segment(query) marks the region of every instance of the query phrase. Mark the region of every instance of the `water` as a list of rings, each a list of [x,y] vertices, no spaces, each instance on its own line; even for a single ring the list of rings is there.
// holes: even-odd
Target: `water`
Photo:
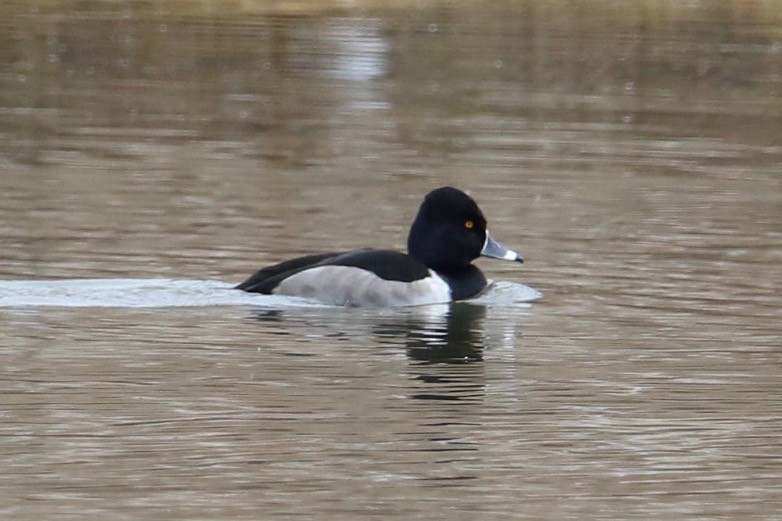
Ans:
[[[381,5],[345,10],[310,3],[164,6],[140,2],[2,3],[0,25],[0,408],[0,516],[10,519],[243,519],[304,517],[374,519],[777,519],[782,517],[782,387],[781,383],[782,179],[782,19],[779,4],[594,2],[504,2],[474,9],[469,3]],[[469,191],[484,209],[496,240],[524,254],[524,265],[481,259],[480,266],[498,285],[488,299],[476,303],[389,310],[342,309],[236,292],[229,289],[261,266],[299,254],[364,246],[404,248],[406,232],[424,193],[447,183]],[[523,287],[540,290],[544,298],[520,305]]]
[[[0,307],[7,308],[40,307],[146,307],[153,308],[246,305],[262,308],[283,309],[302,306],[321,308],[326,307],[321,301],[278,295],[264,295],[236,290],[234,284],[219,281],[154,279],[74,279],[67,280],[0,281]],[[507,281],[493,281],[478,295],[466,302],[474,305],[513,307],[527,307],[528,303],[542,297],[541,293],[525,285]],[[440,308],[442,306],[427,306],[427,310]]]

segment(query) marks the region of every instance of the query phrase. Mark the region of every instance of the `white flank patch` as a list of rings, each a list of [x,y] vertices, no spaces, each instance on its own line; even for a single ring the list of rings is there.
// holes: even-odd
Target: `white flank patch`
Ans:
[[[450,286],[431,269],[429,277],[412,282],[391,281],[383,279],[371,272],[360,268],[343,266],[321,266],[302,271],[287,278],[274,289],[273,293],[279,295],[297,296],[335,305],[371,307],[388,307],[411,306],[446,303],[451,301]]]

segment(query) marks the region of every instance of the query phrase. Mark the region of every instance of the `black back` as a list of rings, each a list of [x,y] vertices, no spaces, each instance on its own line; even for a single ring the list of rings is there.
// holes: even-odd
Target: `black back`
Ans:
[[[329,252],[299,257],[263,268],[235,287],[235,289],[241,289],[249,292],[270,293],[271,291],[281,278],[313,266],[329,258],[337,257],[345,252]],[[269,287],[268,281],[274,280],[274,284]]]
[[[334,252],[300,257],[261,269],[245,281],[240,284],[235,288],[251,292],[270,294],[279,283],[286,278],[307,269],[322,266],[340,266],[360,268],[369,271],[386,280],[406,282],[410,282],[430,276],[426,266],[419,261],[408,255],[392,250],[363,249],[346,252]]]
[[[383,279],[391,281],[411,282],[422,279],[430,275],[428,269],[424,264],[412,257],[403,253],[392,250],[367,249],[353,251],[322,264],[360,268],[371,272]]]

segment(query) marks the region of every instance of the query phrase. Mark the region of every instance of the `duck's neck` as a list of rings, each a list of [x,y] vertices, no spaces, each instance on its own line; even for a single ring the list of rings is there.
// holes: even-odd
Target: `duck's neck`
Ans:
[[[474,296],[480,292],[487,284],[487,280],[480,270],[475,266],[471,264],[466,266],[455,269],[443,270],[434,270],[450,285],[453,300],[463,300]]]

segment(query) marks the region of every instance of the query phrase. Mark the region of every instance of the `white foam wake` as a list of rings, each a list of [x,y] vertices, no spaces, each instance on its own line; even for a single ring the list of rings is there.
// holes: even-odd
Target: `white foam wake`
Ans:
[[[144,307],[148,308],[163,307],[189,307],[247,305],[265,307],[322,307],[318,303],[294,297],[255,294],[234,289],[233,284],[220,281],[169,279],[68,279],[57,280],[0,281],[0,307]],[[511,282],[502,281],[491,284],[483,294],[469,302],[485,305],[510,305],[531,301],[541,297],[539,292],[527,286]]]
[[[69,279],[58,280],[0,281],[0,307],[18,307],[41,306],[66,307],[190,307],[236,305],[308,305],[305,300],[255,294],[233,289],[233,284],[217,281],[195,280],[151,279]]]
[[[495,305],[500,306],[510,306],[521,303],[528,303],[541,298],[542,293],[528,286],[522,284],[509,281],[494,281],[477,297],[468,302],[489,306]]]

